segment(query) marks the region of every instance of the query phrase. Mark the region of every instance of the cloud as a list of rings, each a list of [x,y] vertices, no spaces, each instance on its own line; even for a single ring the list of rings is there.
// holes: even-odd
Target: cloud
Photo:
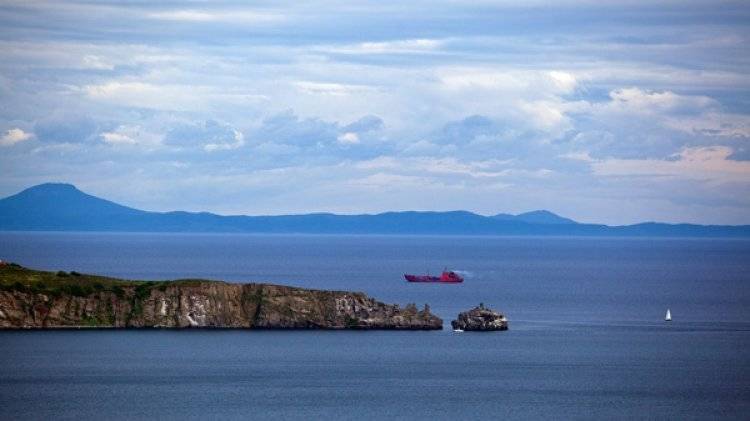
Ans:
[[[158,148],[161,144],[162,136],[156,133],[151,132],[138,125],[120,125],[113,130],[102,132],[100,135],[102,141],[107,144],[114,147],[125,147],[138,145],[151,149]]]
[[[101,129],[103,123],[87,117],[80,117],[73,115],[62,115],[52,118],[38,121],[34,127],[34,132],[39,140],[43,142],[58,143],[81,143],[90,142],[96,139]]]
[[[686,148],[722,146],[738,151],[732,159],[742,158],[741,152],[750,138],[750,120],[747,116],[726,112],[718,101],[705,95],[684,95],[669,91],[654,91],[637,88],[622,88],[609,91],[608,100],[597,102],[580,101],[569,109],[568,115],[574,122],[567,138],[568,145],[576,152],[585,152],[595,158],[616,158],[639,159],[651,158],[668,159]]]
[[[356,121],[349,124],[343,127],[342,130],[346,132],[362,133],[380,130],[384,129],[385,126],[383,121],[380,117],[373,115],[368,115],[362,117]]]
[[[442,131],[436,139],[437,143],[462,144],[468,143],[480,136],[492,136],[498,134],[501,130],[495,122],[488,117],[480,115],[471,115],[459,121],[451,122],[442,127]]]
[[[609,95],[611,100],[607,105],[608,111],[613,112],[636,113],[658,113],[681,114],[694,114],[717,105],[717,102],[705,96],[695,96],[679,95],[669,91],[660,91],[662,92],[642,90],[636,87],[613,90]]]
[[[244,9],[240,10],[222,11],[184,9],[178,10],[168,10],[150,13],[146,16],[151,19],[192,23],[206,23],[259,24],[266,24],[284,21],[286,17],[280,14],[261,11],[253,11]]]
[[[330,122],[315,118],[301,118],[292,111],[288,110],[263,120],[261,127],[253,134],[254,138],[275,143],[291,144],[307,148],[323,148],[333,145],[342,139],[344,143],[359,143],[359,135],[376,130],[382,127],[382,120],[374,116],[366,116],[342,128],[337,122]]]
[[[203,123],[185,124],[178,125],[168,131],[164,137],[163,144],[182,150],[186,150],[198,148],[208,152],[236,149],[245,145],[244,135],[238,130],[227,124],[221,123],[214,120],[207,120]]]
[[[267,100],[266,96],[258,94],[251,90],[221,89],[215,86],[187,83],[183,84],[154,81],[150,82],[115,80],[97,84],[84,86],[81,90],[88,99],[119,106],[128,106],[137,108],[174,111],[191,111],[208,110],[220,107],[256,106]]]
[[[339,143],[346,144],[356,144],[360,142],[358,134],[354,132],[346,132],[336,137],[339,142]]]
[[[336,96],[344,96],[355,95],[359,93],[363,93],[374,90],[374,88],[368,86],[351,84],[331,83],[307,81],[300,81],[293,83],[299,91],[306,94]]]
[[[254,138],[264,141],[276,143],[295,145],[305,148],[322,148],[336,142],[338,135],[338,126],[334,123],[328,122],[315,118],[301,118],[292,111],[288,110],[265,119],[262,123],[261,127],[254,133]]]
[[[32,138],[32,134],[25,132],[19,128],[14,128],[6,131],[4,135],[0,139],[0,146],[12,146],[19,143],[26,141]]]
[[[500,70],[484,67],[471,67],[462,66],[458,67],[446,67],[438,73],[439,80],[446,89],[453,90],[478,89],[509,92],[532,92],[541,97],[551,95],[568,94],[573,92],[578,84],[575,75],[561,70],[539,71]]]
[[[114,70],[115,65],[109,62],[107,62],[105,58],[99,56],[93,55],[85,55],[82,59],[82,64],[84,68],[94,69],[101,70]]]
[[[740,162],[727,159],[733,153],[730,148],[719,146],[713,147],[700,147],[686,148],[669,160],[660,160],[650,159],[642,160],[632,159],[628,160],[616,159],[611,159],[595,162],[592,166],[595,174],[605,176],[647,177],[664,177],[688,179],[704,183],[727,182],[735,181],[739,182],[746,181],[750,175],[750,162]]]
[[[384,54],[412,54],[429,53],[439,49],[445,43],[441,40],[420,38],[421,39],[411,39],[376,42],[366,42],[342,46],[330,46],[318,47],[317,50],[330,53],[349,54],[363,54],[367,55]]]
[[[209,152],[213,151],[222,150],[227,150],[236,149],[241,147],[245,144],[244,140],[244,136],[241,132],[237,130],[233,130],[233,141],[225,142],[227,141],[222,141],[213,143],[209,143],[204,146],[204,149]]]
[[[107,143],[116,145],[121,144],[135,144],[136,142],[135,140],[127,135],[115,132],[105,132],[101,135],[104,142]]]

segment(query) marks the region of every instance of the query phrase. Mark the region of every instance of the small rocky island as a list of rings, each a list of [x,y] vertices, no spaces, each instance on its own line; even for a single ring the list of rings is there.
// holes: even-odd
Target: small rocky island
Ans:
[[[473,331],[499,331],[508,329],[508,323],[506,317],[502,314],[485,307],[483,303],[480,303],[479,306],[465,312],[459,313],[457,320],[453,320],[451,324],[454,330]]]
[[[33,270],[0,261],[0,329],[103,328],[191,328],[300,329],[369,329],[442,330],[442,319],[430,313],[429,306],[419,311],[414,303],[401,308],[397,305],[384,304],[358,292],[315,290],[268,284],[252,283],[243,284],[204,280],[148,281],[128,281],[73,272],[47,272]]]

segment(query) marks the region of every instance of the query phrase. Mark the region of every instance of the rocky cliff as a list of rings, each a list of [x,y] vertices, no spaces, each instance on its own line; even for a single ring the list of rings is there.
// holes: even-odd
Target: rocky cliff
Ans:
[[[9,329],[34,328],[72,328],[85,327],[108,328],[186,328],[191,327],[269,329],[386,329],[425,330],[442,329],[442,320],[431,313],[428,306],[419,311],[413,303],[401,309],[398,305],[388,305],[356,292],[314,290],[258,283],[239,284],[202,280],[184,280],[157,282],[127,281],[75,273],[34,271],[12,264],[0,264],[0,328]]]

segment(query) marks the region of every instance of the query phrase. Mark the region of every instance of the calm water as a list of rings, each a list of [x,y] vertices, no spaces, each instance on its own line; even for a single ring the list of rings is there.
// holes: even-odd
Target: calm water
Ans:
[[[0,333],[0,418],[136,418],[399,418],[674,418],[744,418],[750,409],[750,240],[736,240],[326,236],[0,233],[0,258],[35,268],[89,272],[136,279],[199,277],[237,281],[264,281],[327,289],[361,290],[385,302],[428,304],[448,323],[456,313],[482,302],[507,313],[512,329],[503,333],[397,332],[108,331]],[[466,282],[461,285],[414,285],[402,281],[403,272],[438,272],[445,266],[465,272]],[[669,325],[661,320],[669,307],[675,320]]]

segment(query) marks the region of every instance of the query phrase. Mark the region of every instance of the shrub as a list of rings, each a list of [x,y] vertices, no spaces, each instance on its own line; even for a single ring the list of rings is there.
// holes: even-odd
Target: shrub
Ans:
[[[56,274],[56,276],[61,277],[67,277],[68,275],[69,274],[64,271],[58,271]]]
[[[82,324],[85,326],[92,327],[96,327],[100,325],[101,324],[99,319],[95,316],[87,316],[89,315],[82,317]]]
[[[345,319],[345,326],[349,328],[355,328],[359,327],[359,323],[358,319],[352,317],[346,314]]]
[[[31,287],[31,290],[35,293],[41,293],[46,292],[47,286],[43,282],[39,282],[35,284],[34,283]]]
[[[83,286],[75,284],[71,284],[63,287],[63,291],[71,295],[84,297],[89,295],[89,294],[93,293],[93,289],[88,286]]]
[[[151,291],[151,284],[152,283],[149,282],[138,285],[136,288],[135,291],[136,298],[139,300],[143,300],[149,296]]]
[[[123,288],[117,285],[115,285],[112,289],[112,291],[117,297],[121,299],[125,296],[125,292]]]
[[[17,281],[11,285],[11,289],[23,292],[26,292],[27,290],[27,286]]]

